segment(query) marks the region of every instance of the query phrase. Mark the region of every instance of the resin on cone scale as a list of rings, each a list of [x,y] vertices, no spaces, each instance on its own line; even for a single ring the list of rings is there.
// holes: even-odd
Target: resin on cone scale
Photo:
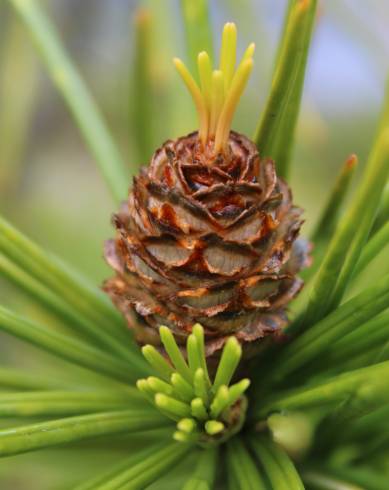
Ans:
[[[193,97],[199,116],[199,131],[166,143],[155,152],[148,167],[142,169],[139,176],[135,177],[128,199],[114,217],[117,238],[106,243],[105,258],[117,274],[105,282],[104,288],[124,316],[140,344],[160,344],[158,329],[161,324],[171,329],[178,343],[183,344],[196,322],[204,326],[207,357],[220,350],[229,336],[233,335],[241,342],[244,354],[252,353],[262,338],[279,334],[287,323],[286,306],[303,286],[296,273],[307,263],[306,241],[296,240],[302,222],[300,218],[302,210],[293,204],[291,192],[287,184],[277,177],[272,159],[261,159],[254,143],[244,136],[230,129],[234,111],[252,68],[253,43],[249,46],[236,70],[236,27],[230,23],[224,27],[219,69],[212,70],[210,59],[205,52],[200,53],[198,59],[200,87],[179,59],[174,59],[174,63]]]

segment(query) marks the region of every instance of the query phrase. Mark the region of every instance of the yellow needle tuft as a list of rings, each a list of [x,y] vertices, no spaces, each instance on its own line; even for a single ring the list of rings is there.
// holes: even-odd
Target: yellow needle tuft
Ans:
[[[234,23],[226,23],[223,30],[220,58],[219,69],[212,71],[212,66],[210,58],[207,52],[203,51],[199,53],[197,60],[200,84],[199,86],[181,60],[175,58],[174,63],[189,91],[195,103],[199,118],[199,139],[204,147],[208,142],[210,148],[216,153],[223,152],[227,147],[232,120],[236,107],[245,87],[253,66],[254,43],[249,44],[237,69],[236,64],[237,31]],[[214,144],[212,149],[213,140]]]

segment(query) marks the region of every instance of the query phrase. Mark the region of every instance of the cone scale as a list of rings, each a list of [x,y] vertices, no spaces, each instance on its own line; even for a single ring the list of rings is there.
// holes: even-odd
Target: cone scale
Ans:
[[[165,142],[154,154],[149,165],[135,178],[128,199],[114,217],[116,237],[106,243],[105,258],[117,274],[105,282],[104,288],[124,316],[140,344],[160,345],[158,330],[160,325],[167,325],[180,345],[184,344],[194,324],[199,323],[204,327],[206,356],[212,356],[221,349],[229,336],[234,335],[242,345],[245,356],[250,356],[263,337],[278,335],[286,324],[285,307],[303,286],[297,274],[307,261],[305,241],[296,240],[301,224],[301,209],[293,204],[291,192],[287,184],[277,177],[274,162],[270,159],[261,159],[255,144],[246,137],[230,129],[233,113],[253,65],[254,45],[250,45],[235,71],[236,30],[234,24],[226,24],[223,34],[220,68],[212,71],[208,54],[201,52],[198,59],[200,87],[179,59],[173,61],[193,97],[199,116],[200,130],[178,139]]]

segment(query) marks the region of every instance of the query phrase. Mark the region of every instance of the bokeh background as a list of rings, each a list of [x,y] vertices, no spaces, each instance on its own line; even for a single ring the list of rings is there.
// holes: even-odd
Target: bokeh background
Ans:
[[[65,259],[98,284],[111,273],[102,258],[102,242],[114,233],[109,221],[115,205],[68,111],[40,62],[26,30],[5,1],[0,4],[0,213],[43,246]],[[163,141],[189,132],[196,127],[196,117],[189,98],[170,61],[175,54],[186,60],[186,49],[179,0],[134,1],[129,0],[48,0],[43,3],[59,30],[66,47],[98,103],[127,163],[129,179]],[[326,0],[321,2],[308,65],[304,97],[297,131],[291,182],[296,202],[306,209],[304,234],[308,235],[341,164],[350,153],[357,153],[360,162],[359,175],[368,154],[383,98],[389,66],[389,4],[380,0]],[[238,44],[241,53],[250,41],[256,42],[255,68],[232,127],[249,135],[253,133],[269,89],[278,37],[281,30],[286,0],[211,0],[211,18],[216,48],[224,22],[232,20],[237,23],[239,35]],[[18,490],[66,489],[82,475],[91,475],[103,459],[107,464],[118,456],[114,444],[108,454],[103,444],[89,452],[88,458],[80,457],[81,445],[74,449],[52,450],[0,461],[0,488]],[[149,133],[150,150],[148,156],[139,146],[137,136],[136,100],[134,62],[136,55],[134,25],[140,9],[147,9],[153,33],[149,47],[152,54]],[[28,368],[38,375],[50,365],[55,376],[66,378],[68,367],[4,335],[0,337],[0,362]],[[20,312],[48,323],[52,319],[25,296],[0,277],[0,302]],[[360,281],[365,284],[389,267],[384,250]]]

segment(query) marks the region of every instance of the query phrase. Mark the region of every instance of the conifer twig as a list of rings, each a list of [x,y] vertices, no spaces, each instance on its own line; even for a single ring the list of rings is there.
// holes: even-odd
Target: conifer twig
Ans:
[[[242,490],[251,490],[255,488],[257,490],[265,490],[266,486],[260,471],[254,462],[244,444],[237,438],[232,438],[227,444],[227,466],[229,474],[229,478],[233,480],[237,486],[234,488],[238,488]]]
[[[277,445],[263,438],[253,437],[250,440],[250,445],[261,463],[273,488],[279,490],[304,490],[304,487],[295,467],[290,459],[282,449]]]
[[[20,427],[0,430],[0,457],[8,456],[77,441],[93,438],[99,436],[143,431],[165,426],[167,421],[157,413],[145,413],[144,411],[122,410],[123,411],[103,412],[98,414],[84,415],[38,423]]]
[[[94,490],[104,488],[104,485],[108,483],[119,474],[135,465],[164,447],[165,443],[163,442],[158,442],[152,444],[148,447],[139,451],[136,451],[128,457],[124,458],[112,467],[94,476],[93,477],[77,486],[74,490]]]
[[[15,390],[41,390],[58,388],[60,384],[57,380],[48,378],[46,378],[40,374],[39,376],[29,372],[25,372],[18,369],[7,367],[0,367],[0,388],[3,388]]]
[[[316,275],[310,291],[310,299],[306,311],[298,329],[305,329],[311,326],[339,304],[343,296],[344,292],[371,228],[373,221],[389,171],[389,121],[387,121],[388,126],[383,128],[379,134],[368,161],[363,180],[348,210],[330,243],[328,250],[319,270]],[[389,93],[387,102],[389,105]]]
[[[116,359],[90,346],[79,340],[76,340],[37,324],[10,311],[0,306],[0,329],[8,333],[32,344],[59,357],[94,371],[127,383],[135,380],[137,376],[123,360]]]
[[[274,369],[274,375],[276,372],[277,379],[281,379],[285,375],[289,375],[293,371],[319,356],[323,351],[327,350],[329,345],[333,342],[337,341],[350,332],[387,308],[389,299],[389,275],[386,275],[372,286],[366,289],[340,306],[329,315],[301,335],[286,347],[277,359],[277,365]]]
[[[271,89],[255,135],[254,140],[262,157],[270,157],[276,161],[278,176],[287,177],[289,168],[290,155],[293,143],[296,122],[300,106],[308,51],[317,4],[316,0],[290,0],[290,5],[283,37],[280,42],[279,54],[273,77]]]
[[[80,312],[76,311],[59,296],[43,285],[10,260],[0,253],[0,270],[5,276],[35,299],[41,303],[45,309],[51,312],[58,318],[71,328],[72,333],[78,337],[80,333],[84,334],[86,338],[102,348],[107,348],[113,353],[118,355],[125,360],[133,357],[127,348],[118,340],[114,337],[105,329],[97,328],[94,322]]]
[[[271,397],[266,403],[262,403],[258,414],[264,416],[272,411],[279,410],[299,410],[303,408],[315,406],[330,407],[339,402],[344,401],[351,395],[356,399],[360,396],[364,403],[367,403],[379,395],[383,387],[389,383],[384,381],[388,379],[389,373],[389,361],[385,361],[374,365],[358,369],[341,374],[325,380],[316,382],[304,387],[293,390],[287,390],[285,393],[281,392]],[[364,389],[365,386],[369,386],[369,390]]]
[[[138,407],[148,409],[144,405],[144,399],[140,399],[137,390],[133,389],[127,392],[121,391],[78,391],[74,392],[70,391],[65,391],[25,392],[0,394],[0,417],[12,417],[59,416],[78,415],[97,412],[119,410]]]
[[[132,341],[131,335],[123,324],[123,320],[109,302],[106,296],[91,284],[83,277],[53,255],[43,250],[0,216],[0,251],[20,269],[27,274],[32,276],[53,293],[60,297],[61,302],[65,301],[77,311],[81,311],[81,323],[83,315],[96,324],[94,330],[89,322],[82,325],[97,341],[111,347],[129,362],[145,372],[145,366],[137,348]],[[50,303],[51,294],[46,296],[40,287],[40,297],[45,296],[45,301]],[[13,276],[17,273],[13,267]],[[110,328],[106,329],[109,321]],[[55,304],[58,308],[58,300]]]
[[[186,482],[182,490],[205,490],[212,489],[217,471],[216,467],[218,456],[218,448],[212,448],[201,450],[198,459],[194,473]]]
[[[327,201],[318,220],[311,238],[315,243],[320,240],[331,236],[336,226],[336,222],[338,217],[339,211],[344,201],[346,196],[357,166],[358,160],[356,155],[352,154],[347,159],[341,169],[336,179],[332,190],[329,192]]]
[[[129,467],[119,472],[111,478],[94,488],[96,490],[119,490],[123,488],[127,490],[136,490],[146,487],[170,469],[177,463],[184,458],[191,448],[191,446],[187,444],[170,443],[161,448],[158,446],[151,451],[139,461],[134,464],[129,463]]]

